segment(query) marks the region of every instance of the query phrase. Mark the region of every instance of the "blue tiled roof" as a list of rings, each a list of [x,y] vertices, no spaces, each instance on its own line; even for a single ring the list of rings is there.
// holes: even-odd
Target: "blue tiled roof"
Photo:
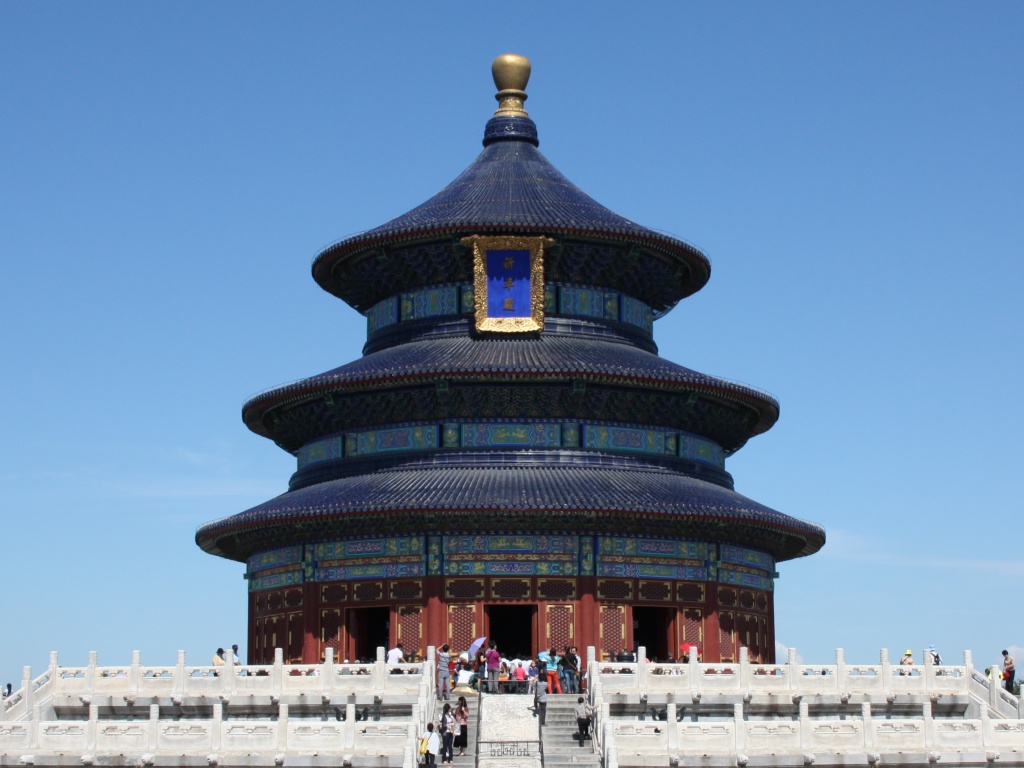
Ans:
[[[518,513],[540,512],[556,526],[558,517],[581,512],[616,516],[629,515],[632,528],[643,528],[645,524],[633,516],[684,518],[696,529],[708,530],[708,523],[726,525],[719,534],[723,539],[742,544],[762,532],[784,544],[771,553],[779,560],[811,554],[825,544],[823,528],[785,515],[723,487],[663,469],[612,469],[605,467],[438,468],[398,468],[334,480],[289,492],[237,515],[207,524],[196,532],[197,543],[207,551],[226,555],[220,540],[257,529],[264,535],[279,527],[278,535],[293,536],[299,530],[315,530],[314,521],[334,521],[344,526],[344,520],[370,514],[437,513],[436,530],[445,530],[445,515],[463,527],[465,513],[500,513],[486,524],[499,528]],[[242,558],[247,552],[233,551],[228,556]]]
[[[592,235],[597,239],[636,243],[659,251],[688,265],[694,276],[688,285],[680,288],[675,300],[698,290],[706,283],[710,267],[707,257],[697,248],[683,241],[642,226],[602,206],[574,185],[540,153],[522,124],[534,125],[528,118],[516,118],[516,130],[494,139],[496,118],[489,123],[484,150],[468,168],[444,189],[416,208],[380,226],[332,245],[317,256],[313,265],[313,275],[324,289],[346,299],[346,287],[331,271],[335,264],[372,246],[452,232],[490,232]]]
[[[759,390],[691,370],[631,345],[586,338],[542,335],[534,338],[477,338],[458,336],[424,339],[384,349],[327,372],[263,392],[250,399],[243,407],[243,418],[254,432],[266,434],[260,419],[266,411],[278,404],[299,400],[316,391],[364,386],[403,379],[484,375],[491,379],[502,377],[529,377],[557,375],[660,386],[670,385],[699,389],[726,400],[743,403],[756,411],[760,417],[751,434],[759,434],[770,428],[778,418],[779,406],[773,397]]]

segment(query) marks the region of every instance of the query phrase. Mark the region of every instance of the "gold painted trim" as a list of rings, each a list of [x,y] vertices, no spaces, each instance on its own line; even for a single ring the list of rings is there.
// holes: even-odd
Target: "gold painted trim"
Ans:
[[[462,244],[473,249],[475,328],[477,332],[514,333],[535,332],[543,329],[544,313],[544,280],[543,259],[544,247],[554,245],[554,239],[541,236],[534,237],[514,236],[484,236],[474,235],[461,239]],[[488,296],[487,289],[486,255],[489,250],[530,250],[530,317],[500,318],[489,317],[487,313]]]

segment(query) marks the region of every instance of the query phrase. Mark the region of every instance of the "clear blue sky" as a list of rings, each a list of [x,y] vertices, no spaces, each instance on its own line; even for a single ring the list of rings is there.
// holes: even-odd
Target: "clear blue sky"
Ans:
[[[495,107],[489,64],[499,52],[521,52],[534,62],[527,106],[539,127],[542,152],[583,190],[618,213],[696,243],[713,259],[712,281],[654,327],[663,355],[686,366],[767,389],[782,402],[781,421],[727,462],[739,492],[826,528],[829,542],[819,555],[781,565],[776,595],[778,638],[810,661],[828,661],[839,645],[851,660],[873,662],[880,647],[920,649],[934,642],[949,661],[971,647],[981,663],[1024,641],[1021,604],[1022,350],[1024,265],[1024,6],[1020,3],[514,3],[0,3],[0,360],[0,481],[4,575],[0,601],[0,677],[18,682],[23,664],[40,671],[53,648],[67,664],[84,663],[91,648],[107,663],[127,663],[134,648],[153,664],[171,662],[178,647],[203,664],[217,645],[246,641],[244,566],[203,554],[192,542],[197,525],[244,510],[284,490],[295,460],[242,425],[239,407],[255,391],[330,369],[361,354],[364,319],[311,281],[309,261],[323,245],[407,211],[446,185],[478,154],[484,124]]]

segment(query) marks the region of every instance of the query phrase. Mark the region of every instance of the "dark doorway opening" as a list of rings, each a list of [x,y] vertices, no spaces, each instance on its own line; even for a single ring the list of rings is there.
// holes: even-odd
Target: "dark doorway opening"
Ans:
[[[533,646],[535,619],[537,609],[536,605],[489,605],[485,607],[488,620],[488,644],[492,641],[496,642],[501,655],[506,658],[516,658],[531,659],[536,652]]]
[[[671,657],[675,658],[677,654],[671,647],[672,628],[676,613],[675,608],[668,608],[641,606],[634,606],[632,610],[634,647],[642,646],[646,648],[647,659],[664,661]]]
[[[351,657],[352,661],[374,661],[376,657],[376,649],[380,647],[389,648],[390,611],[389,607],[383,606],[347,610],[347,629],[350,639]]]

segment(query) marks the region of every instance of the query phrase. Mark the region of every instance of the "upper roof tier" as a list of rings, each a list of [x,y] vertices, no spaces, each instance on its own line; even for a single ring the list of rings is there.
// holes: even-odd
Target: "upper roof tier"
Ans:
[[[468,168],[449,185],[420,206],[380,226],[329,246],[313,260],[313,277],[325,289],[361,311],[404,289],[465,280],[471,272],[471,253],[457,243],[461,236],[476,234],[542,234],[556,238],[554,257],[545,261],[545,280],[563,280],[619,289],[649,304],[660,315],[708,283],[711,262],[699,249],[683,241],[642,226],[603,207],[569,181],[539,152],[536,126],[522,107],[530,62],[519,56],[499,56],[493,68],[500,106],[485,128],[484,150]],[[614,269],[605,264],[607,254],[595,252],[592,266],[588,262],[589,246],[597,244],[622,248]],[[448,247],[441,253],[424,254],[414,246],[442,240]]]

